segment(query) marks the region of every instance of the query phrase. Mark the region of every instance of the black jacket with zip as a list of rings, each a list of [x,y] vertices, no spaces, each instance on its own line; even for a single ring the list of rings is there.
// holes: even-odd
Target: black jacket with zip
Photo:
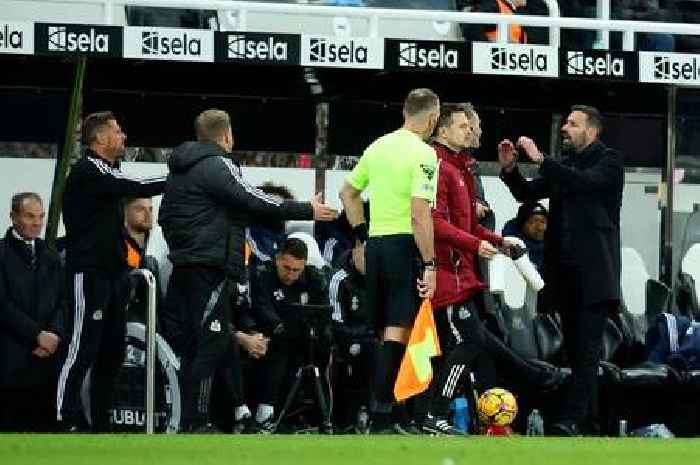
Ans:
[[[127,197],[150,197],[162,193],[165,185],[165,177],[159,177],[139,179],[129,177],[120,171],[118,164],[110,163],[89,149],[85,156],[76,162],[67,179],[63,202],[63,217],[66,230],[66,266],[69,273],[88,271],[115,272],[128,270],[126,248],[123,236],[124,220],[123,199]]]
[[[247,183],[243,178],[239,164],[217,144],[210,142],[186,142],[175,149],[168,161],[170,171],[164,196],[159,213],[159,221],[170,250],[170,259],[174,266],[205,266],[222,270],[237,282],[242,282],[244,275],[244,264],[245,230],[253,218],[273,218],[285,220],[309,220],[313,218],[313,210],[309,202],[284,201],[263,192]]]

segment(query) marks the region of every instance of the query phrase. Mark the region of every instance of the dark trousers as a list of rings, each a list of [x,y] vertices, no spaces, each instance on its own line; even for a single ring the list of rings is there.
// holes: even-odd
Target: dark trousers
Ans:
[[[129,294],[128,272],[107,274],[95,272],[72,273],[69,293],[71,300],[72,317],[70,321],[72,329],[70,344],[59,377],[56,398],[57,419],[69,426],[82,424],[80,394],[85,376],[89,368],[91,374],[89,412],[84,412],[94,431],[108,431],[110,428],[108,411],[111,404],[114,385],[123,361],[125,349],[126,310]]]
[[[56,415],[55,404],[56,382],[55,376],[52,382],[37,386],[5,387],[0,388],[0,432],[50,432],[56,430]]]
[[[582,306],[582,295],[578,285],[579,281],[573,277],[578,276],[578,270],[574,267],[563,264],[559,268],[561,276],[571,277],[571,279],[562,279],[557,297],[559,310],[562,320],[562,330],[564,338],[564,345],[572,372],[572,382],[566,395],[561,419],[581,423],[589,419],[597,413],[598,387],[598,369],[602,347],[602,339],[606,321],[616,306],[615,302],[607,301],[588,306]]]
[[[279,395],[284,394],[279,391],[287,384],[289,372],[303,365],[304,359],[303,349],[304,341],[300,339],[297,340],[281,336],[272,336],[266,355],[260,361],[260,403],[276,406],[282,400]]]
[[[476,388],[483,389],[492,387],[496,377],[496,371],[492,360],[489,354],[485,349],[484,336],[485,329],[480,320],[478,310],[473,301],[467,301],[460,304],[451,305],[445,308],[435,309],[435,318],[444,357],[443,362],[439,366],[432,396],[431,410],[435,415],[446,416],[449,411],[449,404],[468,379],[470,373],[475,372]]]
[[[220,379],[227,391],[233,394],[241,393],[239,370],[240,358],[238,344],[234,342],[231,326],[231,293],[229,281],[221,271],[209,267],[175,267],[171,276],[168,289],[168,311],[171,315],[169,326],[172,332],[170,339],[174,344],[178,353],[182,358],[182,377],[183,415],[181,425],[184,430],[193,430],[210,423],[211,419],[209,414],[212,386],[215,379]]]

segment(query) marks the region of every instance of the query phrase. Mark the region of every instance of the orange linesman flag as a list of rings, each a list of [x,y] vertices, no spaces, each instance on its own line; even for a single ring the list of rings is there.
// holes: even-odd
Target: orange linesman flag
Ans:
[[[424,391],[428,388],[433,376],[431,358],[441,355],[441,351],[430,300],[425,299],[420,308],[410,335],[409,340],[394,387],[394,394],[397,400],[401,401]]]

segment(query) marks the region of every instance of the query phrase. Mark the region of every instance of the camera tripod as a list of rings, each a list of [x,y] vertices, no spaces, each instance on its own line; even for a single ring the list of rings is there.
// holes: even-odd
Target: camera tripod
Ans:
[[[278,427],[298,393],[305,376],[310,376],[314,384],[318,405],[322,415],[322,422],[319,426],[319,433],[332,434],[333,431],[331,417],[331,413],[322,386],[319,367],[314,362],[314,345],[316,340],[318,340],[318,334],[313,324],[307,324],[307,353],[306,358],[302,365],[297,369],[294,381],[288,393],[283,406],[274,424],[274,432]]]

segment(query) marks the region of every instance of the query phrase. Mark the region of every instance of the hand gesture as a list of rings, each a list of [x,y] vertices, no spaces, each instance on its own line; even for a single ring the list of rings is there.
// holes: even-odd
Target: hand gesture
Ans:
[[[481,257],[489,259],[493,258],[497,253],[497,249],[491,244],[487,241],[481,240],[479,244],[478,255]]]
[[[60,339],[57,335],[51,332],[41,330],[37,338],[38,348],[40,348],[49,353],[49,355],[55,353]]]
[[[477,218],[480,219],[484,218],[488,213],[491,209],[486,205],[477,200],[475,203],[475,207]]]
[[[242,344],[245,350],[249,353],[251,357],[256,358],[263,357],[266,353],[268,347],[269,339],[260,333],[255,333],[251,335],[248,335],[242,339]]]
[[[422,278],[419,278],[417,287],[419,292],[419,297],[426,299],[430,299],[433,297],[436,287],[436,269],[432,267],[428,267],[424,269]]]
[[[532,161],[538,164],[542,163],[543,157],[535,142],[529,137],[521,136],[517,142],[519,148],[521,148]]]
[[[310,202],[312,206],[313,210],[313,219],[319,221],[331,221],[338,217],[338,211],[334,209],[324,203],[323,202],[321,193],[317,193],[314,197]]]
[[[504,171],[508,172],[512,171],[515,166],[517,158],[517,152],[513,143],[509,139],[505,139],[499,143],[497,148],[498,152],[498,157],[500,166]]]

